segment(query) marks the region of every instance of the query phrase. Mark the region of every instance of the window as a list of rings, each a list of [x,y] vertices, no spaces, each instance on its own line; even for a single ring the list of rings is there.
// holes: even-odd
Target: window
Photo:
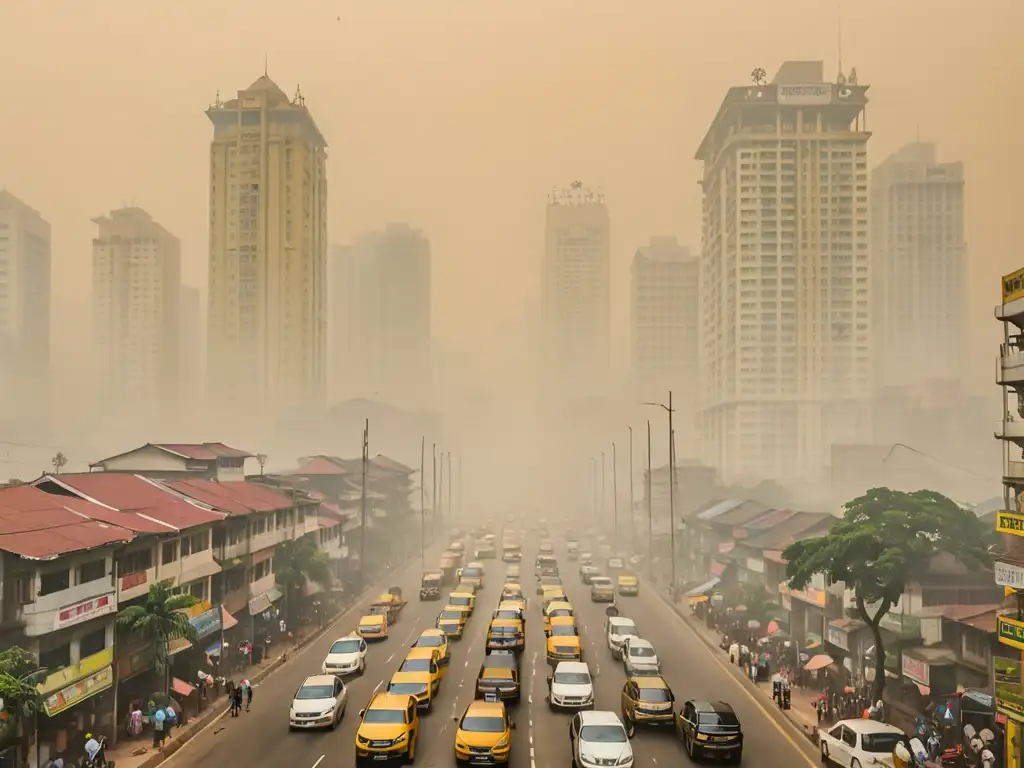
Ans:
[[[106,562],[103,558],[82,563],[78,568],[78,573],[77,584],[83,584],[100,580],[107,577]]]
[[[842,733],[842,741],[848,746],[855,749],[857,745],[857,734],[849,728],[844,726]]]
[[[80,657],[83,658],[100,652],[106,648],[106,631],[105,627],[101,627],[82,636],[80,640]]]
[[[149,570],[153,565],[153,557],[151,548],[128,553],[122,557],[120,565],[120,574],[126,574],[142,572]]]
[[[178,559],[178,540],[167,542],[162,545],[162,550],[161,563],[165,565],[175,561]]]
[[[32,577],[26,576],[16,578],[15,585],[15,595],[19,605],[26,605],[34,602],[34,598],[32,594],[32,585],[33,581]]]
[[[66,568],[61,570],[45,572],[40,575],[40,583],[39,596],[43,596],[68,589],[70,585],[70,571]]]
[[[52,670],[57,670],[69,666],[71,662],[71,651],[70,642],[67,642],[62,645],[46,650],[41,650],[39,657],[39,664],[41,668]]]
[[[190,537],[191,552],[194,554],[204,551],[210,548],[210,530],[205,530]]]
[[[201,579],[189,583],[181,587],[181,594],[191,594],[199,601],[205,601],[207,598],[207,579]]]
[[[272,558],[256,564],[251,568],[250,578],[250,582],[254,582],[268,576],[272,571]]]

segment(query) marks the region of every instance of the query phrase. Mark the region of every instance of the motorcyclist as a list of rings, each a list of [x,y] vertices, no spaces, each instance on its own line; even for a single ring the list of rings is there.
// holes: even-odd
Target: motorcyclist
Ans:
[[[103,738],[97,739],[90,732],[86,736],[85,750],[86,754],[86,765],[91,767],[100,768],[105,765],[105,760]]]

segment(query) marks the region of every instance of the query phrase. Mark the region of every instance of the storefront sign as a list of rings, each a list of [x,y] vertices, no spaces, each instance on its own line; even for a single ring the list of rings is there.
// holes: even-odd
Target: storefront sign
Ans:
[[[116,611],[116,601],[113,593],[87,600],[61,608],[54,616],[54,631],[75,625]]]
[[[91,676],[113,663],[113,648],[107,648],[94,654],[80,659],[79,663],[67,666],[50,673],[37,687],[40,693],[45,696],[64,688],[75,682]]]
[[[847,633],[837,627],[829,625],[827,629],[827,639],[829,643],[845,651],[849,652]]]
[[[113,668],[109,666],[69,686],[46,698],[43,706],[48,716],[52,716],[74,706],[82,701],[111,687],[113,682]]]
[[[824,608],[826,604],[826,591],[807,586],[805,589],[795,590],[790,587],[786,584],[780,583],[779,588],[780,595],[788,596],[819,607]]]
[[[930,686],[929,679],[930,669],[927,663],[904,654],[902,657],[902,672],[903,676],[915,682],[925,686]]]
[[[1024,650],[1024,622],[1011,619],[1003,616],[999,616],[997,622],[997,634],[1000,643],[1019,649]]]
[[[1016,589],[1024,589],[1024,568],[1010,563],[997,561],[994,565],[995,583],[1000,586],[1009,587]]]
[[[130,649],[125,647],[119,648],[117,668],[119,682],[123,682],[150,668],[155,660],[155,647],[151,642],[143,646]]]
[[[831,84],[810,84],[808,85],[778,85],[777,90],[777,100],[778,104],[799,105],[821,105],[831,103]]]
[[[1021,654],[1008,651],[993,654],[993,675],[996,704],[997,711],[1019,721],[1024,720],[1024,690],[1022,690],[1021,663]]]
[[[216,632],[220,631],[222,625],[221,612],[220,607],[216,606],[190,619],[190,624],[195,628],[197,640],[204,638]]]
[[[1004,304],[1011,302],[1019,298],[1024,297],[1024,267],[1002,277],[1002,299]]]
[[[997,524],[996,529],[998,533],[1010,534],[1017,536],[1024,536],[1024,515],[1019,514],[1007,511],[997,511]]]

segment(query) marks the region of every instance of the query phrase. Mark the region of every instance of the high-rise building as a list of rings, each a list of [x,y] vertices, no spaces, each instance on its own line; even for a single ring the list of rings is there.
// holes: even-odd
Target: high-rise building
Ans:
[[[215,129],[210,152],[210,237],[207,392],[214,402],[253,405],[270,418],[322,400],[326,381],[326,199],[326,142],[299,92],[291,99],[265,74],[226,103],[218,99],[206,112]]]
[[[104,412],[125,415],[172,416],[179,406],[179,318],[181,295],[180,241],[140,208],[128,206],[92,220],[99,228],[92,244],[92,290],[94,359],[98,376],[98,393]]]
[[[677,402],[691,406],[697,400],[699,376],[698,341],[699,307],[699,260],[674,237],[653,237],[649,244],[638,249],[631,264],[631,356],[634,384],[639,400],[664,399],[667,390],[673,390],[678,396]],[[676,422],[687,429],[693,420],[694,409],[689,406],[689,413]]]
[[[432,397],[431,332],[431,253],[429,240],[420,231],[402,223],[388,223],[384,230],[364,234],[353,246],[332,248],[331,269],[331,297],[333,372],[332,394],[339,399],[358,397],[383,401],[404,408],[417,408],[429,405]]]
[[[939,163],[935,143],[908,144],[884,160],[871,174],[872,263],[874,351],[874,379],[877,387],[914,387],[925,382],[963,378],[967,322],[967,257],[964,233],[964,175],[962,162]]]
[[[549,196],[546,212],[545,245],[542,287],[542,313],[545,349],[545,371],[550,378],[547,391],[577,396],[595,392],[607,379],[610,361],[610,217],[602,195],[585,187],[579,182],[573,182],[568,188],[555,190]]]
[[[825,83],[822,62],[785,62],[770,84],[757,69],[753,85],[730,88],[695,156],[703,163],[703,237],[701,267],[701,346],[702,398],[699,425],[706,462],[717,466],[726,480],[819,480],[828,464],[831,444],[864,441],[871,381],[870,273],[867,145],[870,135],[863,120],[868,86],[857,83],[856,71]]]
[[[204,381],[203,371],[205,338],[201,289],[183,284],[180,288],[179,319],[179,379],[181,391],[184,397],[196,400],[203,391]]]

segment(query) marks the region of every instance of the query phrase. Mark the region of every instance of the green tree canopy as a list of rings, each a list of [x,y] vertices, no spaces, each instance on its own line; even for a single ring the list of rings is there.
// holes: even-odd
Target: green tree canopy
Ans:
[[[41,710],[43,699],[36,686],[38,675],[33,675],[34,672],[41,672],[36,658],[30,653],[19,647],[13,647],[0,651],[0,698],[4,703],[4,707],[12,717],[30,717]]]
[[[305,536],[300,538],[283,542],[277,546],[274,559],[275,582],[284,589],[289,609],[292,605],[291,595],[300,589],[309,581],[327,587],[332,583],[333,575],[328,558],[311,537]]]
[[[875,674],[871,700],[880,700],[885,683],[884,670],[885,651],[879,625],[882,619],[897,602],[909,586],[924,576],[936,555],[947,552],[971,570],[991,566],[992,559],[988,545],[990,538],[974,514],[942,494],[925,490],[908,493],[882,488],[875,488],[844,505],[844,515],[825,536],[795,542],[784,551],[790,587],[803,589],[817,572],[823,574],[829,583],[841,582],[854,591],[858,614],[871,630],[875,643]]]
[[[170,640],[182,638],[195,643],[196,633],[184,611],[200,602],[192,594],[173,594],[170,579],[151,584],[144,603],[130,606],[119,610],[116,623],[125,631],[154,643],[156,670],[165,677],[165,682],[169,685],[169,668],[168,661]]]

